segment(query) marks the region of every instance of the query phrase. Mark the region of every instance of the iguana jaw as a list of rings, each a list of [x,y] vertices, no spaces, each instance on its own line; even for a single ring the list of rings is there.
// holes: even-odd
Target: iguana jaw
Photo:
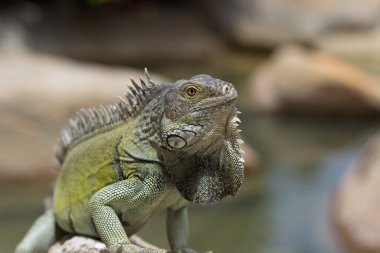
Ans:
[[[236,110],[235,107],[227,117],[228,121],[222,134],[208,140],[203,136],[204,142],[200,148],[196,143],[185,150],[175,150],[163,149],[164,163],[176,186],[179,191],[184,198],[193,203],[205,205],[212,204],[220,200],[229,195],[235,195],[243,180],[243,162],[240,151],[237,130],[238,120],[236,116]]]
[[[238,96],[236,91],[237,90],[233,89],[230,94],[226,95],[222,97],[218,97],[207,99],[204,101],[200,103],[199,103],[195,109],[195,111],[200,111],[205,110],[209,108],[216,107],[223,105],[225,105],[231,102],[236,100]]]

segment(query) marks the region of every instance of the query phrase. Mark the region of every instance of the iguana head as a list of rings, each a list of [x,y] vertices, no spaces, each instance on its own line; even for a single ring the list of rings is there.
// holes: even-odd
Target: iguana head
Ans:
[[[207,75],[197,75],[188,80],[180,80],[174,83],[165,94],[164,111],[161,123],[162,152],[164,163],[176,186],[183,197],[191,202],[201,204],[211,204],[229,195],[234,195],[242,183],[243,175],[243,162],[240,152],[237,125],[240,121],[236,116],[236,107],[237,93],[232,84],[226,82]]]

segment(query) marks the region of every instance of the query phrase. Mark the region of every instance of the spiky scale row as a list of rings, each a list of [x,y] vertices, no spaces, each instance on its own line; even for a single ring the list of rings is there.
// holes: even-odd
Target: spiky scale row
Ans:
[[[237,136],[237,139],[236,139],[239,146],[245,142],[239,137],[241,130],[237,128],[241,122],[237,115],[241,114],[241,112],[240,111],[236,111],[236,114],[232,120],[233,121],[231,121],[235,129],[235,132]],[[245,161],[241,156],[239,160],[242,163],[246,162]],[[245,152],[244,150],[240,148],[240,154],[244,154]]]
[[[75,117],[69,120],[68,126],[62,130],[60,139],[58,143],[58,147],[56,152],[56,156],[59,162],[62,163],[68,150],[76,143],[84,138],[104,129],[119,123],[127,118],[136,116],[146,104],[146,95],[155,87],[155,83],[151,79],[146,67],[145,72],[146,82],[140,76],[140,85],[131,77],[131,81],[132,85],[130,85],[124,97],[116,97],[120,100],[119,103],[103,106],[97,108],[82,109],[78,112],[77,112]]]

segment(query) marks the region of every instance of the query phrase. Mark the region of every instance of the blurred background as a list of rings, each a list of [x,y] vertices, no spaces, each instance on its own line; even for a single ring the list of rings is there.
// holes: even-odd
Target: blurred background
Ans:
[[[0,238],[1,252],[11,252],[37,216],[43,211],[43,199],[50,194],[52,182],[57,173],[54,150],[59,131],[78,108],[115,102],[115,96],[122,94],[131,76],[138,77],[147,66],[156,82],[190,77],[201,72],[232,82],[238,90],[243,134],[246,144],[246,179],[238,195],[210,207],[190,206],[191,246],[201,251],[211,249],[218,253],[353,253],[380,252],[380,169],[380,140],[378,136],[380,109],[380,0],[206,0],[16,0],[0,2]],[[146,240],[162,247],[167,247],[163,214],[138,233]]]

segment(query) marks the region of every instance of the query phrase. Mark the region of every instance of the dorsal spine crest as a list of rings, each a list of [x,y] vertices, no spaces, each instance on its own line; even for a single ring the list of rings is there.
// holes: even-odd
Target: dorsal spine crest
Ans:
[[[93,108],[81,109],[77,112],[75,117],[70,119],[67,127],[62,130],[56,153],[57,160],[62,164],[68,151],[80,141],[97,133],[100,131],[106,130],[128,119],[128,118],[136,116],[144,107],[147,103],[147,96],[154,88],[156,84],[152,81],[146,67],[145,70],[146,83],[140,76],[140,84],[136,82],[132,77],[131,80],[132,85],[129,85],[124,97],[117,97],[120,101],[117,103],[104,106],[102,105],[98,108]]]

